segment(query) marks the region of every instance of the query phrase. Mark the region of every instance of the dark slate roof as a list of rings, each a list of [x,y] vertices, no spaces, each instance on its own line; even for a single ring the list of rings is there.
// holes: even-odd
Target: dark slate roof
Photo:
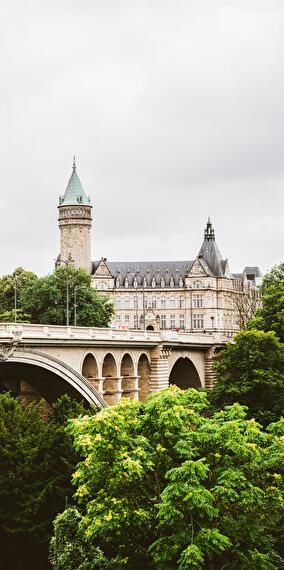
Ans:
[[[132,286],[136,275],[138,286],[143,284],[143,280],[145,276],[147,286],[152,287],[152,279],[155,278],[156,286],[160,286],[162,277],[165,279],[165,288],[170,286],[171,277],[173,278],[174,284],[177,288],[179,285],[179,280],[181,276],[184,279],[193,264],[193,260],[188,260],[184,261],[151,261],[117,262],[111,262],[107,261],[107,266],[114,277],[120,279],[121,285],[123,285],[127,276],[129,286]],[[94,274],[99,264],[99,260],[93,263],[92,273]]]
[[[252,274],[256,276],[254,277],[261,277],[262,275],[261,271],[259,267],[253,267],[247,266],[246,268],[245,266],[244,273],[247,274]]]
[[[223,259],[215,240],[211,239],[204,239],[204,241],[197,257],[202,257],[208,266],[214,276],[220,277],[224,275],[225,261]]]

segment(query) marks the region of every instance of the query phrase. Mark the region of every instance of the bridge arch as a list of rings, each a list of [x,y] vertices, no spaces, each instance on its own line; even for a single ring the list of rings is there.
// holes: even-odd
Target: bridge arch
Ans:
[[[17,350],[5,361],[0,363],[0,373],[1,383],[9,389],[9,385],[16,388],[16,384],[23,382],[33,386],[48,403],[51,403],[61,395],[67,392],[85,400],[101,408],[106,406],[106,402],[90,382],[82,375],[71,367],[52,355],[46,353],[33,350],[23,351]],[[41,370],[41,375],[37,374],[39,369]],[[57,382],[59,377],[61,383]]]
[[[141,353],[138,360],[138,368],[137,366],[138,374],[139,400],[145,400],[149,394],[150,388],[150,375],[151,371],[149,358],[145,353]]]
[[[121,359],[120,368],[121,383],[122,397],[126,397],[132,399],[136,399],[138,394],[137,377],[135,374],[135,370],[133,358],[129,353],[124,353]]]
[[[202,386],[200,378],[197,370],[194,364],[191,359],[185,356],[180,356],[173,365],[169,375],[169,384],[175,384],[180,388],[185,390],[189,388],[193,388],[200,389]]]

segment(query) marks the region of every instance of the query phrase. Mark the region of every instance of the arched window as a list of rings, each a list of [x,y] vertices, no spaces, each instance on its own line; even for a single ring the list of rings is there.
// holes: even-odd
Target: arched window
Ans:
[[[106,290],[107,288],[107,283],[102,281],[102,282],[99,283],[99,287],[97,287],[101,290]]]
[[[152,282],[152,288],[155,288],[156,286],[156,281],[154,276],[153,275]]]
[[[165,280],[163,276],[161,278],[161,287],[164,288],[165,286]]]
[[[126,276],[124,283],[125,288],[128,288],[129,286],[128,277]]]
[[[202,287],[202,283],[199,281],[195,281],[192,286],[194,288],[198,288]]]
[[[171,276],[170,279],[170,287],[174,287],[174,285],[175,285],[173,276]]]

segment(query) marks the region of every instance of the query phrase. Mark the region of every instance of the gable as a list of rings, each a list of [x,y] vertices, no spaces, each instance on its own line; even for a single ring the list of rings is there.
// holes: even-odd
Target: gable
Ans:
[[[107,262],[106,258],[101,258],[97,267],[93,275],[95,277],[113,277],[107,265],[106,260]]]
[[[194,276],[208,276],[209,274],[210,273],[205,270],[204,263],[200,259],[196,259],[193,264],[189,272],[189,275]]]

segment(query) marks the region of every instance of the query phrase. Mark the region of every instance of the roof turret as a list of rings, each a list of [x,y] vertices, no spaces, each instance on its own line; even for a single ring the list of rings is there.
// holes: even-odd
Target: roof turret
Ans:
[[[204,240],[198,255],[198,258],[203,258],[206,264],[212,272],[213,276],[220,277],[224,275],[224,261],[221,254],[219,249],[215,241],[215,232],[209,217],[207,223],[204,233]]]
[[[72,173],[70,178],[66,189],[64,195],[59,197],[59,206],[72,205],[90,205],[90,198],[85,193],[78,175],[76,171],[75,155],[73,159],[73,164]]]

